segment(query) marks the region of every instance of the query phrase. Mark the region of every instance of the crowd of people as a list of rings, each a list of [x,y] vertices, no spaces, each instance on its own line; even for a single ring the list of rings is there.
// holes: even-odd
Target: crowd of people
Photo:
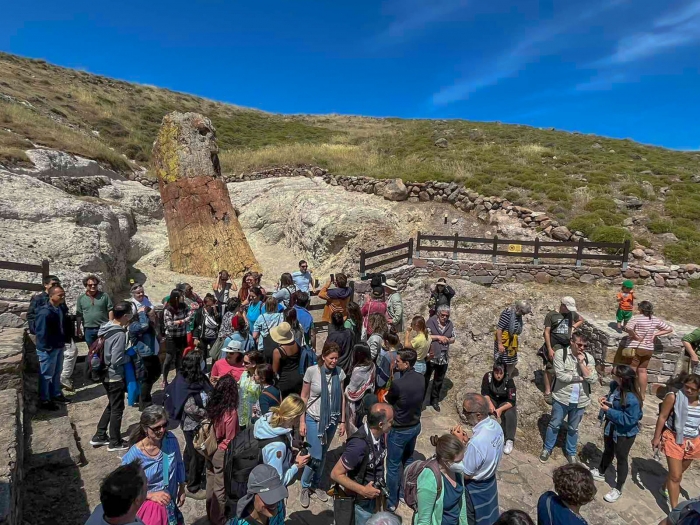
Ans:
[[[103,480],[101,502],[87,523],[162,525],[184,523],[180,509],[187,497],[206,500],[207,517],[213,525],[281,524],[286,516],[287,487],[299,479],[301,507],[308,508],[313,500],[333,503],[336,524],[394,524],[401,504],[413,510],[416,525],[532,524],[528,514],[515,510],[500,513],[496,473],[503,454],[512,454],[517,435],[517,368],[520,338],[532,309],[528,301],[516,301],[501,313],[494,327],[494,366],[483,375],[480,392],[465,394],[460,417],[461,423],[430,439],[436,453],[423,461],[413,457],[425,409],[439,412],[452,348],[460,335],[450,318],[454,290],[443,277],[433,284],[427,302],[428,317],[406,315],[397,283],[378,274],[371,277],[371,291],[356,302],[353,284],[340,272],[320,286],[302,260],[298,272],[282,274],[273,292],[261,287],[261,274],[246,273],[237,287],[226,271],[220,272],[211,290],[201,298],[188,283],[180,284],[159,301],[149,299],[140,283],[131,285],[129,300],[113,303],[94,275],[87,276],[73,316],[69,314],[60,280],[52,275],[44,279],[45,292],[33,297],[27,322],[40,362],[40,408],[51,411],[70,401],[61,390],[71,390],[76,341],[83,338],[89,347],[85,373],[105,389],[106,405],[90,445],[123,452],[122,466]],[[554,471],[554,490],[542,494],[537,507],[538,524],[585,523],[579,509],[595,498],[596,486],[616,459],[616,482],[603,499],[612,504],[620,498],[628,473],[629,454],[639,429],[646,388],[646,369],[656,338],[672,331],[669,325],[654,316],[652,304],[642,300],[637,316],[625,314],[633,304],[632,283],[625,282],[618,297],[620,329],[629,333],[631,365],[615,365],[608,394],[595,400],[590,387],[599,380],[596,362],[580,327],[584,322],[572,297],[561,297],[559,310],[548,312],[543,323],[542,357],[545,401],[553,407],[539,460],[547,463],[566,419],[565,464]],[[678,505],[681,476],[700,452],[700,375],[681,376],[662,402],[652,445],[666,454],[669,469],[665,487],[672,509]],[[604,452],[599,465],[589,469],[578,460],[578,427],[589,405],[597,406],[603,430]],[[122,435],[122,417],[127,402],[141,411],[140,423],[125,440]],[[323,346],[309,306],[314,295],[324,304],[322,319],[329,327]],[[344,443],[340,457],[330,469],[331,491],[323,475],[329,448],[336,437]],[[160,379],[163,390],[163,404],[154,404],[153,389]],[[181,427],[185,444],[183,451],[171,429]],[[692,333],[687,341],[693,365],[697,360]]]

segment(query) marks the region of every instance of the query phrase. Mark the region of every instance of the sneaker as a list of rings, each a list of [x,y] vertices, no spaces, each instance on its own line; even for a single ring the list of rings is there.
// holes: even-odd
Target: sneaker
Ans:
[[[503,452],[503,453],[507,455],[511,454],[511,453],[513,449],[513,441],[511,440],[507,440],[504,447]]]
[[[107,438],[100,438],[96,436],[90,440],[89,444],[94,447],[107,446],[109,445],[109,439]]]
[[[310,503],[310,489],[305,489],[304,487],[301,491],[300,496],[300,502],[301,506],[305,509],[309,507]]]
[[[315,498],[322,502],[327,502],[329,498],[326,492],[318,488],[311,492],[310,496]]]
[[[52,400],[50,401],[40,401],[38,407],[39,409],[43,410],[52,411],[56,411],[60,409],[60,407]]]
[[[666,500],[668,501],[669,499],[668,491],[666,487],[663,485],[662,485],[659,490],[659,494]]]
[[[552,394],[550,393],[548,394],[544,394],[544,400],[547,404],[551,406],[553,402],[552,399]]]
[[[65,389],[70,392],[74,392],[74,388],[73,383],[71,379],[66,379],[60,381],[61,386]]]
[[[594,480],[603,482],[605,479],[604,475],[599,472],[598,468],[591,468],[590,471]]]
[[[117,445],[111,446],[113,445],[108,445],[107,451],[111,452],[115,452],[124,451],[128,450],[129,448],[123,440],[122,442]]]
[[[432,407],[436,412],[440,412],[440,407],[438,403],[434,403],[433,405],[432,403]]]
[[[611,491],[604,496],[604,500],[610,503],[614,503],[615,502],[621,497],[621,493],[618,489],[614,488]]]
[[[63,395],[64,394],[59,394],[61,395],[52,398],[52,400],[56,403],[67,404],[71,403],[71,400]]]
[[[549,459],[551,455],[551,451],[549,451],[545,449],[543,449],[539,457],[539,461],[542,463],[546,463]]]
[[[567,455],[566,458],[568,463],[571,464],[576,464],[580,463],[576,455]]]

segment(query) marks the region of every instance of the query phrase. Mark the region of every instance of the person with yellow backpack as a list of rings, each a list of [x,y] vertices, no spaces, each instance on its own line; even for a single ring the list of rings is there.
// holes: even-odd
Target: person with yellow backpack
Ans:
[[[523,316],[531,313],[532,309],[529,303],[523,300],[518,300],[512,305],[502,311],[495,331],[494,346],[494,362],[501,361],[506,367],[506,372],[509,377],[513,377],[513,372],[518,360],[519,337],[523,330],[524,325]]]

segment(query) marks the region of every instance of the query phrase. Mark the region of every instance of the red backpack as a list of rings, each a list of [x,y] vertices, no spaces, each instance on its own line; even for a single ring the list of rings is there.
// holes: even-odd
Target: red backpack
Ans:
[[[405,468],[404,472],[403,489],[405,503],[415,512],[417,511],[418,503],[417,495],[418,491],[418,478],[425,468],[432,470],[435,476],[437,484],[437,498],[439,499],[442,489],[442,475],[440,471],[437,459],[434,456],[426,460],[415,461]]]

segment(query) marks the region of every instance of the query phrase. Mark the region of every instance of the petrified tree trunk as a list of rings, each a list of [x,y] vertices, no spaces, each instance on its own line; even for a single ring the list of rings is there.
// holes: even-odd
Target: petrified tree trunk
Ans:
[[[176,272],[207,276],[214,276],[220,271],[226,269],[232,276],[237,276],[250,269],[257,269],[258,264],[239,223],[232,205],[227,187],[221,176],[215,130],[210,120],[199,114],[174,112],[165,116],[152,151],[153,167],[158,178],[160,191],[169,238],[171,269]]]

